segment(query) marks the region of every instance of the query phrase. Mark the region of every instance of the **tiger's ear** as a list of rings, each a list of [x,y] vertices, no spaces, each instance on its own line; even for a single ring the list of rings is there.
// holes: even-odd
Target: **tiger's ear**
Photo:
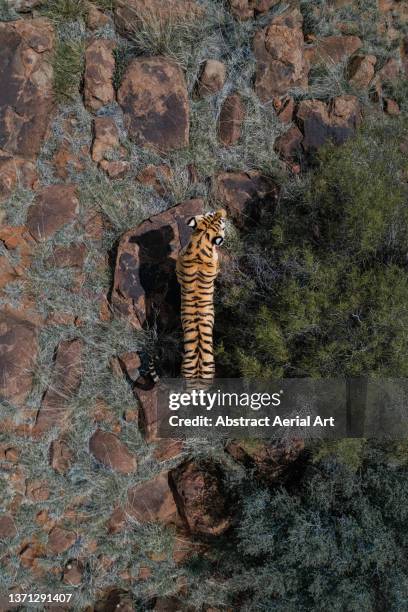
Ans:
[[[224,240],[225,239],[221,236],[218,236],[213,239],[213,244],[215,244],[217,246],[221,246],[223,244]]]
[[[193,228],[195,228],[197,224],[195,217],[191,217],[187,223],[187,225]]]

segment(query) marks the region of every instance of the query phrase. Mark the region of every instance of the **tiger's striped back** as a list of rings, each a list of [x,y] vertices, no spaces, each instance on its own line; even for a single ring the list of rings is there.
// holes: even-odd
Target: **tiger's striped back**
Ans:
[[[194,229],[189,244],[180,252],[177,262],[176,270],[178,280],[181,286],[181,315],[184,338],[184,352],[181,373],[183,378],[190,379],[213,379],[215,371],[213,347],[214,303],[213,305],[214,282],[219,270],[217,247],[221,245],[224,240],[224,232],[226,213],[223,209],[193,218],[187,223]]]

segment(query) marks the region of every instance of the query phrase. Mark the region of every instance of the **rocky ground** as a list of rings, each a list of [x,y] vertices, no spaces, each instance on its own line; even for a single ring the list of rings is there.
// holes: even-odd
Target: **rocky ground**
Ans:
[[[232,442],[225,448],[198,442],[158,441],[154,431],[154,392],[142,384],[148,355],[157,354],[163,373],[177,376],[180,362],[179,292],[175,276],[176,255],[189,238],[184,220],[221,204],[229,213],[229,228],[223,260],[228,267],[239,234],[264,211],[277,207],[283,182],[301,181],[318,149],[330,140],[340,145],[352,136],[371,111],[396,118],[406,107],[398,86],[408,75],[408,10],[405,2],[382,0],[378,2],[243,0],[94,1],[74,0],[0,0],[0,386],[1,400],[0,453],[0,596],[0,610],[8,610],[7,593],[30,592],[75,593],[73,606],[47,605],[45,609],[106,610],[221,610],[210,602],[182,603],[192,592],[183,564],[194,555],[210,559],[213,540],[230,530],[234,522],[232,482],[245,470],[270,486],[284,481],[297,466],[304,450],[301,443],[273,446]]]

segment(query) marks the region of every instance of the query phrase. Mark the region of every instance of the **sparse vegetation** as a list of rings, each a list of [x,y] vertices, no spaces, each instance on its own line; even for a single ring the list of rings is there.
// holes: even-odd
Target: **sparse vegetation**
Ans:
[[[86,17],[87,11],[86,2],[83,0],[48,0],[43,6],[41,10],[44,15],[57,24],[71,21],[82,20]]]

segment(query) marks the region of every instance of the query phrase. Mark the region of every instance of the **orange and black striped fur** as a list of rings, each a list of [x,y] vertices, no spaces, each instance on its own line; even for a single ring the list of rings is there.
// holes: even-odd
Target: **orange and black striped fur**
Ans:
[[[190,241],[179,255],[176,268],[178,280],[181,286],[181,316],[184,335],[184,352],[181,373],[183,378],[190,379],[213,379],[215,370],[213,345],[214,306],[213,302],[214,282],[219,270],[217,247],[223,243],[226,214],[225,210],[219,210],[214,213],[210,213],[192,218],[187,224],[194,229]]]

